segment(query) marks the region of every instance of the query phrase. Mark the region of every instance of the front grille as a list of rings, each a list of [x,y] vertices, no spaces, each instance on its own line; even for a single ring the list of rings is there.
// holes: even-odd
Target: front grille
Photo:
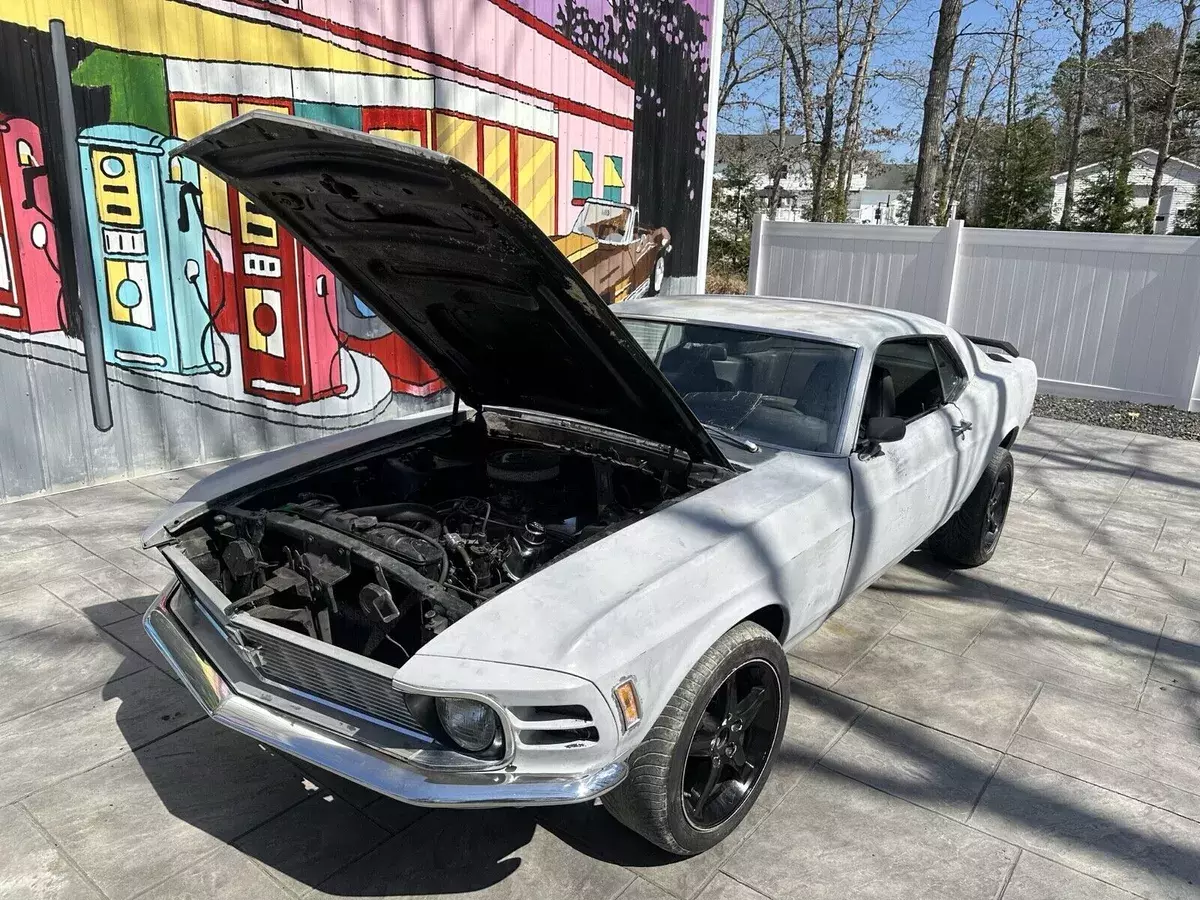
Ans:
[[[242,631],[244,642],[258,651],[256,669],[264,679],[297,690],[387,723],[420,733],[426,733],[409,710],[404,694],[394,689],[389,677],[362,669],[347,662],[317,653],[256,629],[252,636]]]

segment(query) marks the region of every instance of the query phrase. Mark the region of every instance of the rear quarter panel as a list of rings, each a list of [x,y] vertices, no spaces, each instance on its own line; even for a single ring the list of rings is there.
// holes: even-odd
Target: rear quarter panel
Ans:
[[[963,481],[958,490],[956,508],[971,492],[995,451],[1014,431],[1018,432],[1025,427],[1031,413],[1037,386],[1036,366],[1029,360],[1023,358],[996,360],[989,357],[984,349],[953,333],[951,340],[968,370],[969,384],[956,403],[963,417],[972,423],[972,429],[964,440],[971,463],[963,469]]]

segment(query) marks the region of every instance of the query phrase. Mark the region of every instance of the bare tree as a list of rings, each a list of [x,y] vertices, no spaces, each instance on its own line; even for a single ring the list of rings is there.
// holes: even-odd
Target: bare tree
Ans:
[[[1123,63],[1125,70],[1122,76],[1123,97],[1122,104],[1124,153],[1130,155],[1135,151],[1136,135],[1133,70],[1134,66],[1133,43],[1135,0],[1123,0],[1122,45]]]
[[[818,147],[812,170],[812,221],[825,221],[829,170],[833,155],[837,110],[836,106],[837,92],[844,74],[846,60],[852,40],[852,21],[853,7],[849,0],[834,0],[833,37],[833,61],[826,76]]]
[[[1005,117],[1005,126],[1003,136],[1001,160],[1005,179],[1009,178],[1012,159],[1012,139],[1013,129],[1018,117],[1018,105],[1020,82],[1020,67],[1022,59],[1022,20],[1024,9],[1024,0],[1014,0],[1011,32],[1006,37],[1009,50],[1009,65]],[[1006,220],[1012,221],[1012,206],[1015,196],[1009,192],[1009,208]]]
[[[778,64],[777,49],[770,26],[759,11],[759,0],[726,0],[724,11],[721,76],[719,81],[717,106],[718,116],[734,101],[739,90],[772,71]]]
[[[963,0],[941,0],[938,25],[925,95],[921,135],[918,150],[918,159],[909,217],[909,225],[926,224],[931,220],[935,198],[934,193],[946,98],[963,4]]]
[[[1197,9],[1197,0],[1181,0],[1181,22],[1172,71],[1171,79],[1168,83],[1162,109],[1163,115],[1155,167],[1150,186],[1144,233],[1154,234],[1155,223],[1164,170],[1170,152],[1177,101],[1187,61],[1188,44]]]
[[[973,117],[966,131],[966,141],[954,164],[950,169],[949,186],[947,190],[947,216],[960,197],[964,172],[967,170],[993,92],[999,81],[999,75],[1003,66],[1012,35],[1006,34],[991,68],[987,82],[981,94]]]
[[[877,40],[881,32],[890,25],[908,4],[908,0],[898,0],[883,14],[883,0],[872,0],[867,11],[859,47],[859,55],[853,78],[849,103],[838,160],[836,183],[836,194],[841,210],[848,208],[851,176],[862,133],[862,119],[867,88],[871,77],[871,62]]]
[[[960,144],[966,127],[967,105],[972,76],[978,59],[973,53],[968,58],[963,68],[959,88],[954,102],[953,122],[946,144],[946,150],[938,180],[937,222],[944,225],[948,219],[950,203],[950,190],[953,172],[955,168]]]
[[[777,75],[778,87],[778,98],[775,157],[772,161],[771,170],[771,188],[768,200],[767,214],[771,220],[775,220],[781,197],[781,183],[787,168],[786,153],[788,113],[788,82],[784,51],[781,44]],[[791,0],[788,0],[788,6],[791,7]]]
[[[1059,228],[1066,230],[1072,227],[1074,216],[1076,170],[1078,166],[1080,142],[1084,109],[1087,97],[1087,81],[1089,64],[1090,41],[1092,33],[1093,0],[1079,0],[1079,10],[1074,9],[1073,0],[1055,0],[1056,4],[1068,20],[1078,42],[1077,70],[1074,94],[1070,112],[1064,200]]]

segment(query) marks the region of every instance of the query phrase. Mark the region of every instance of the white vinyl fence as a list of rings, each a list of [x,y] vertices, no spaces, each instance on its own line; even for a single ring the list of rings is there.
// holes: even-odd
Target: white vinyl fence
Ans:
[[[948,323],[963,333],[1009,340],[1038,365],[1042,390],[1060,395],[1157,403],[1200,412],[1200,238],[964,228],[958,220],[944,227],[838,225],[773,222],[761,216],[753,229],[748,291],[752,294],[834,300],[917,312]]]

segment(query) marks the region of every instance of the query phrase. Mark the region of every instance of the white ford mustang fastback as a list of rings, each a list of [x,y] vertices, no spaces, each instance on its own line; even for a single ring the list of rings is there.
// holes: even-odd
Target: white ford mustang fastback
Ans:
[[[210,716],[256,739],[405,802],[462,807],[575,803],[599,797],[620,821],[668,851],[690,855],[716,844],[742,820],[762,789],[786,725],[790,682],[784,650],[812,632],[837,606],[924,542],[949,562],[970,567],[991,558],[1002,528],[1014,477],[1008,448],[1032,411],[1036,368],[1005,343],[964,337],[936,321],[891,310],[759,297],[690,297],[633,301],[610,311],[533,223],[481,175],[442,155],[303,120],[255,112],[180,148],[276,218],[430,362],[456,392],[455,408],[363,427],[235,464],[198,484],[147,533],[178,575],[144,617],[150,635]]]

